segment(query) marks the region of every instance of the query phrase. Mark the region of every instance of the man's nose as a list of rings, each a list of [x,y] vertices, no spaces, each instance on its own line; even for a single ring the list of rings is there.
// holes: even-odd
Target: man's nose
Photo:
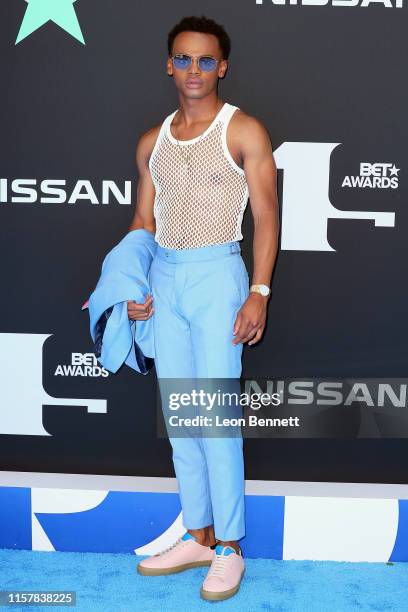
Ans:
[[[200,72],[199,62],[199,58],[192,58],[192,61],[190,67],[190,72],[196,73],[194,72]]]

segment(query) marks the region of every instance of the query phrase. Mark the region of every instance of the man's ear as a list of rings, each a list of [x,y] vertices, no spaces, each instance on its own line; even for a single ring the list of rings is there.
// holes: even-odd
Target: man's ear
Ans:
[[[219,78],[224,78],[226,73],[228,69],[228,62],[229,61],[225,60],[223,62],[223,67],[220,68],[221,71],[224,66],[224,71],[223,69],[222,75],[219,75]]]

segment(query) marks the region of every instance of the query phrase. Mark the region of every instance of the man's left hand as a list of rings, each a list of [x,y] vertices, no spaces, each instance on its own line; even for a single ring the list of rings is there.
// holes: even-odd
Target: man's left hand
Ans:
[[[263,296],[255,292],[250,292],[248,297],[237,314],[233,330],[233,335],[236,336],[232,342],[235,345],[241,342],[244,343],[250,340],[247,344],[252,345],[258,342],[262,337],[266,322],[268,297]]]

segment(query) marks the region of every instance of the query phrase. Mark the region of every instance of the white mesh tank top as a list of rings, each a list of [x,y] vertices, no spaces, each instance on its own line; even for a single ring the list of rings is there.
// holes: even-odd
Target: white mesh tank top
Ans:
[[[235,163],[227,147],[226,132],[228,124],[237,107],[225,102],[211,124],[201,135],[189,140],[179,141],[171,134],[170,124],[178,109],[168,115],[163,122],[149,161],[149,167],[155,188],[154,215],[156,223],[155,239],[162,247],[175,249],[192,248],[238,240],[242,240],[241,225],[249,194],[244,170]],[[185,159],[188,155],[191,170],[189,175]]]

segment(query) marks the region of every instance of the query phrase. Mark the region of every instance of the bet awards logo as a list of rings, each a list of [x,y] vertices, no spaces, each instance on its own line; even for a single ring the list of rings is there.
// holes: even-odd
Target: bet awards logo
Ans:
[[[52,406],[58,411],[59,406],[86,407],[87,413],[107,414],[107,399],[58,397],[52,397],[43,387],[43,345],[52,334],[0,333],[0,383],[1,391],[0,414],[0,433],[8,435],[29,435],[48,436],[52,435],[43,426],[43,405]]]
[[[399,184],[398,181],[398,173],[400,169],[396,168],[395,164],[387,163],[378,163],[362,162],[360,165],[360,174],[356,176],[347,175],[343,180],[342,187],[361,188],[375,188],[386,189],[388,188],[397,189]]]
[[[372,210],[345,210],[336,208],[329,198],[330,164],[332,152],[342,143],[285,142],[273,152],[277,167],[284,171],[282,198],[281,250],[310,251],[336,251],[328,242],[328,219],[361,219],[374,221],[375,232],[382,227],[395,227],[395,212]],[[395,174],[400,170],[389,164],[373,164],[364,163],[362,173],[370,175],[361,177],[370,180],[373,185],[386,185],[385,174]]]
[[[71,364],[59,364],[55,371],[54,376],[70,376],[75,377],[79,376],[84,377],[105,377],[109,376],[109,372],[103,367],[101,367],[97,361],[95,354],[91,353],[71,353]]]

